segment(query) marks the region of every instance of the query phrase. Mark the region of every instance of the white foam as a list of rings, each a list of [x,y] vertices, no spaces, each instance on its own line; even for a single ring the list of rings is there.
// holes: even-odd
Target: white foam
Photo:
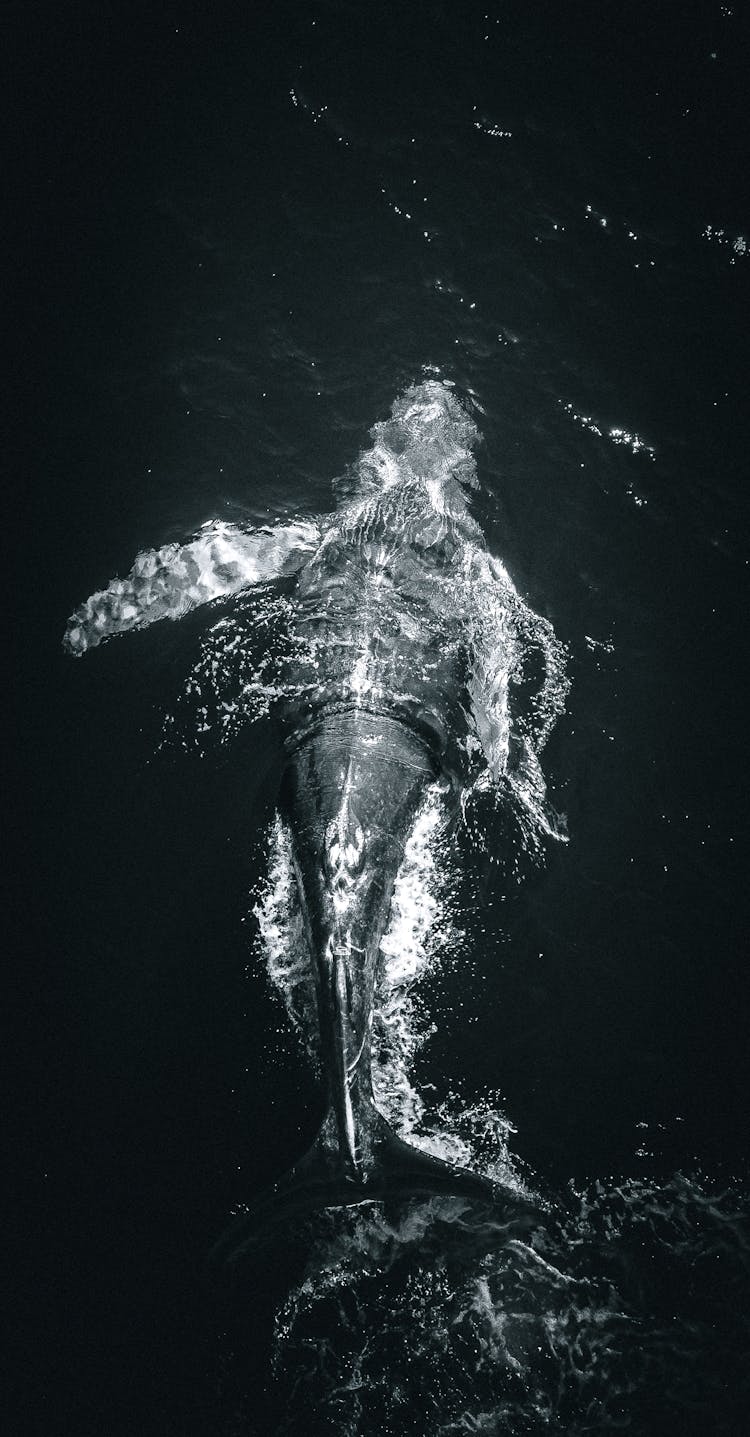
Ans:
[[[278,814],[269,830],[267,846],[268,858],[267,875],[261,885],[252,911],[257,922],[261,948],[271,982],[282,997],[291,1021],[313,1061],[318,1061],[318,1033],[312,956],[309,950],[293,865],[290,834]]]
[[[461,940],[451,901],[453,877],[444,838],[444,813],[441,788],[436,784],[428,791],[407,844],[394,887],[389,924],[381,942],[382,960],[377,987],[373,1020],[373,1089],[377,1104],[392,1125],[406,1137],[413,1138],[425,1116],[425,1104],[414,1083],[414,1065],[417,1054],[434,1029],[428,1015],[415,999],[414,986],[435,964],[441,955]]]
[[[577,412],[571,402],[563,404],[566,413],[583,428],[598,437],[608,437],[614,445],[626,446],[633,454],[645,453],[652,461],[656,458],[655,449],[635,433],[620,426],[612,426],[606,430],[590,416]]]
[[[417,1087],[416,1062],[436,1027],[418,995],[419,983],[443,961],[460,951],[466,939],[457,915],[457,872],[446,837],[443,793],[437,783],[429,790],[415,822],[395,884],[389,924],[381,943],[382,960],[374,998],[372,1073],[375,1102],[383,1114],[406,1140],[445,1160],[475,1169],[520,1190],[522,1182],[508,1150],[508,1138],[513,1129],[495,1094],[469,1104],[453,1093],[430,1105]],[[318,1063],[318,1027],[312,956],[308,947],[294,871],[290,834],[278,816],[268,834],[268,872],[252,909],[258,925],[260,947],[271,982],[281,996],[292,1023],[313,1062]]]

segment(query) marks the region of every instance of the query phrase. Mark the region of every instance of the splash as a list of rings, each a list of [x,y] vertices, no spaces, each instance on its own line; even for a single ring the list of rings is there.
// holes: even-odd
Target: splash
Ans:
[[[459,918],[457,861],[450,841],[443,789],[438,783],[428,790],[418,814],[395,883],[389,925],[381,941],[381,957],[373,1007],[372,1076],[376,1106],[405,1140],[443,1159],[485,1174],[517,1192],[527,1191],[507,1144],[514,1127],[501,1110],[496,1094],[467,1105],[457,1093],[433,1102],[419,1088],[417,1070],[420,1055],[436,1030],[428,1008],[419,995],[419,986],[443,964],[458,960],[465,949],[465,935]],[[260,949],[271,983],[281,997],[290,1020],[314,1069],[319,1070],[317,1006],[312,965],[294,872],[291,835],[278,815],[269,829],[267,875],[256,896],[252,912],[257,924]]]
[[[730,264],[735,264],[739,258],[744,260],[750,252],[750,241],[747,235],[739,234],[732,236],[722,227],[707,224],[703,229],[701,237],[721,247],[730,247]]]
[[[277,813],[268,834],[268,857],[266,877],[261,882],[252,911],[257,924],[260,943],[270,981],[282,998],[292,1025],[300,1038],[315,1069],[319,1066],[318,1031],[312,957],[309,949],[293,866],[291,837],[285,823]]]
[[[413,1133],[424,1115],[424,1104],[412,1084],[415,1057],[433,1030],[427,1015],[414,1000],[414,986],[439,962],[439,956],[460,943],[461,934],[453,920],[451,899],[452,881],[444,839],[444,814],[441,807],[441,790],[437,784],[427,794],[407,846],[395,885],[389,925],[381,941],[381,960],[373,1020],[373,1080],[376,1099],[383,1112],[404,1135]],[[267,874],[252,910],[257,923],[261,950],[272,985],[280,993],[291,1022],[311,1059],[317,1066],[317,1012],[312,965],[293,867],[291,834],[278,815],[269,830]]]
[[[607,430],[590,416],[578,413],[571,402],[565,403],[561,400],[565,412],[584,429],[598,437],[608,437],[613,444],[627,447],[632,454],[646,454],[652,461],[657,457],[654,448],[636,434],[620,426],[610,426]]]
[[[663,1186],[634,1180],[567,1191],[532,1235],[521,1240],[497,1221],[469,1221],[459,1199],[414,1203],[392,1221],[376,1208],[331,1216],[305,1271],[277,1313],[273,1367],[281,1417],[277,1431],[364,1437],[387,1432],[448,1437],[506,1432],[533,1437],[577,1437],[628,1430],[652,1437],[672,1433],[741,1432],[750,1392],[745,1354],[750,1333],[750,1244],[746,1195],[735,1185],[714,1191],[699,1178],[678,1175]]]
[[[420,1131],[425,1115],[425,1103],[414,1087],[413,1076],[417,1055],[434,1030],[428,1014],[415,996],[415,985],[432,971],[440,960],[459,945],[462,935],[456,923],[454,904],[455,884],[446,840],[441,788],[437,784],[429,790],[414,825],[394,887],[389,924],[381,942],[381,964],[376,993],[373,1026],[373,1088],[378,1107],[403,1137],[429,1147]]]
[[[160,748],[178,748],[206,755],[214,746],[225,747],[240,737],[251,725],[268,716],[278,702],[302,693],[291,677],[293,663],[308,649],[295,637],[293,601],[267,587],[236,598],[231,613],[223,616],[201,636],[198,655],[172,708],[164,714]]]

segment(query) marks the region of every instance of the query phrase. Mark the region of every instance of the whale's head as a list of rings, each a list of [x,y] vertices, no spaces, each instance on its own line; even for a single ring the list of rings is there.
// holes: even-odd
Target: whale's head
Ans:
[[[377,423],[371,431],[372,447],[362,454],[348,477],[356,496],[361,500],[398,502],[400,496],[409,496],[411,502],[458,522],[468,519],[468,492],[477,487],[476,468],[472,452],[479,439],[479,430],[451,386],[445,381],[427,380],[406,390],[394,403],[389,417]]]

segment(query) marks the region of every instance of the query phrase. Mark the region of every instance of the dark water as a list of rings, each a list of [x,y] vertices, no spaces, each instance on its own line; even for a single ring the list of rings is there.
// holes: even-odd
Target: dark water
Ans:
[[[13,1338],[8,1430],[38,1433],[538,1433],[741,1434],[748,1426],[747,869],[746,774],[748,345],[747,16],[736,6],[707,3],[687,17],[674,8],[439,4],[279,4],[238,16],[96,7],[13,23],[8,206],[7,474],[14,735],[8,782],[9,1042],[13,1090],[5,1132],[12,1180],[6,1313]],[[232,1208],[289,1165],[320,1116],[308,1073],[248,936],[249,892],[260,879],[282,758],[272,718],[202,753],[158,750],[164,711],[174,707],[208,621],[201,613],[110,645],[75,664],[59,643],[68,612],[148,546],[183,539],[212,516],[253,523],[328,509],[332,485],[400,391],[431,367],[482,406],[477,517],[522,594],[567,645],[571,695],[544,758],[553,801],[567,816],[571,843],[551,846],[544,863],[494,864],[508,840],[496,815],[485,847],[462,849],[464,949],[424,998],[436,1025],[419,1076],[453,1112],[503,1113],[515,1166],[544,1201],[531,1242],[451,1208],[351,1216],[261,1262],[232,1304],[205,1295],[201,1262]]]

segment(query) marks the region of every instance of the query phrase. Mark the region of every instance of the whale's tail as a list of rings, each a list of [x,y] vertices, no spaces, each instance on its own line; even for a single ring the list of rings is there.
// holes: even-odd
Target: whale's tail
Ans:
[[[296,1219],[308,1217],[325,1209],[353,1206],[384,1200],[407,1200],[413,1197],[461,1196],[492,1208],[502,1219],[527,1228],[535,1220],[530,1202],[497,1182],[417,1148],[400,1138],[376,1109],[370,1105],[370,1153],[366,1171],[354,1174],[342,1168],[340,1156],[330,1144],[330,1121],[325,1120],[316,1139],[305,1155],[280,1179],[262,1192],[245,1213],[236,1218],[212,1249],[207,1262],[211,1278],[232,1277],[245,1260],[294,1229]]]

